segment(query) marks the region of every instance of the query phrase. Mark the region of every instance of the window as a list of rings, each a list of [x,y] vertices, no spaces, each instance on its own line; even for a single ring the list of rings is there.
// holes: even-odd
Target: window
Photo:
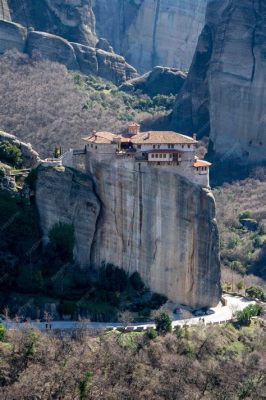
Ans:
[[[162,156],[164,155],[160,154],[160,158],[162,158]]]
[[[166,158],[166,154],[163,154],[163,158]]]
[[[198,166],[197,168],[197,172],[199,170]]]
[[[156,154],[155,157],[158,158],[158,154]]]
[[[188,148],[192,147],[190,146],[192,145],[188,144]]]
[[[151,154],[151,158],[154,158],[154,154]]]
[[[97,149],[97,146],[95,146],[95,149]]]
[[[153,149],[157,148],[155,147],[157,146],[153,145]]]
[[[141,149],[141,145],[137,145],[137,148],[140,149]]]
[[[160,149],[160,145],[157,145],[157,148]]]
[[[184,148],[184,145],[182,143],[182,148]]]
[[[172,149],[174,149],[174,145],[172,143],[171,148]]]

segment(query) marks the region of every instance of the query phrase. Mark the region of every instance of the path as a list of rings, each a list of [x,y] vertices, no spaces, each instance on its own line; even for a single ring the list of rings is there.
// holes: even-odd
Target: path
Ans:
[[[211,310],[215,311],[213,314],[204,316],[204,324],[218,324],[223,323],[232,319],[234,312],[242,310],[250,304],[254,303],[254,301],[250,301],[242,297],[238,296],[224,295],[223,297],[228,302],[226,306],[219,305]],[[51,330],[58,330],[63,331],[81,329],[102,330],[110,328],[115,329],[124,326],[120,323],[85,322],[73,321],[51,321],[48,325],[48,331],[51,323]],[[4,322],[4,325],[9,329],[33,327],[42,331],[47,330],[46,323],[44,322],[28,322],[24,323],[10,322]],[[186,319],[177,319],[173,320],[173,327],[178,326],[203,324],[202,317],[193,317]],[[149,327],[155,327],[155,324],[151,323],[132,323],[126,328],[130,330],[138,329],[143,331]]]

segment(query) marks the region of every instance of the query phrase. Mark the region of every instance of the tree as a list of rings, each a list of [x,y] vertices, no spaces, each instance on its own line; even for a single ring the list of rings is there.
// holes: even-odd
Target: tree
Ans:
[[[237,321],[240,326],[249,326],[251,322],[251,318],[257,316],[261,315],[263,311],[263,308],[258,304],[251,304],[245,308],[237,313]]]
[[[0,160],[8,163],[15,167],[21,167],[22,163],[22,155],[21,151],[18,147],[7,141],[4,141],[0,143]]]
[[[172,330],[172,321],[168,314],[165,312],[161,312],[155,319],[156,327],[157,331],[162,334],[173,331]]]
[[[65,223],[59,222],[53,226],[49,233],[49,237],[52,247],[56,254],[60,256],[61,260],[65,262],[73,260],[73,252],[75,240],[74,237],[74,229],[73,225]]]
[[[136,291],[140,291],[144,289],[145,287],[145,286],[141,278],[139,273],[136,271],[131,275],[129,279],[132,286]]]
[[[243,290],[244,286],[244,282],[243,281],[239,281],[236,285],[236,287],[239,293],[241,290]]]
[[[262,289],[258,287],[254,286],[252,286],[246,289],[246,295],[247,295],[251,298],[255,298],[260,300],[265,301],[266,297],[266,296]]]

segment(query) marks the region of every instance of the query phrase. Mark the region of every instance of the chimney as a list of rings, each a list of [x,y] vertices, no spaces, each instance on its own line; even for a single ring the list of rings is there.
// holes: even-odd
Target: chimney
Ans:
[[[193,135],[193,139],[196,141],[197,141],[197,137],[195,132]]]
[[[140,125],[134,122],[128,124],[128,134],[132,136],[135,135],[139,134],[140,130]]]

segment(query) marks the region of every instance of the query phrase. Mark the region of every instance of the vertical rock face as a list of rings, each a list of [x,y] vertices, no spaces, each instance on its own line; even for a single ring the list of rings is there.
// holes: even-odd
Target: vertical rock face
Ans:
[[[104,262],[112,263],[130,272],[138,271],[146,284],[154,291],[164,294],[171,300],[195,307],[216,305],[220,297],[219,239],[215,217],[215,203],[211,193],[193,184],[174,173],[164,172],[157,168],[142,167],[138,168],[131,162],[107,164],[91,161],[87,167],[90,185],[80,182],[76,173],[66,170],[66,174],[47,169],[40,171],[38,180],[36,197],[44,236],[47,237],[50,228],[59,220],[74,224],[76,239],[76,260],[85,267],[91,265],[98,267]]]
[[[7,0],[0,0],[0,19],[6,20],[9,21],[11,20],[10,11],[8,5]]]
[[[190,71],[186,82],[177,98],[176,106],[171,118],[172,126],[188,133],[195,131],[200,134],[209,133],[215,152],[227,158],[239,158],[245,161],[258,161],[266,158],[266,139],[265,135],[266,125],[265,112],[266,102],[266,3],[261,0],[227,0],[222,2],[218,0],[212,0],[207,7],[206,24],[201,35]]]
[[[9,0],[9,4],[12,12],[12,20],[21,24],[27,27],[33,27],[37,30],[61,36],[68,40],[91,46],[95,46],[97,40],[95,32],[95,20],[91,5],[91,0],[21,0]]]
[[[191,62],[198,38],[204,24],[206,6],[207,0],[135,0],[131,1],[125,0],[93,0],[93,8],[96,18],[96,29],[99,36],[106,37],[113,47],[115,51],[124,56],[133,65],[142,72],[152,69],[155,65],[161,65],[186,69],[190,67]]]

